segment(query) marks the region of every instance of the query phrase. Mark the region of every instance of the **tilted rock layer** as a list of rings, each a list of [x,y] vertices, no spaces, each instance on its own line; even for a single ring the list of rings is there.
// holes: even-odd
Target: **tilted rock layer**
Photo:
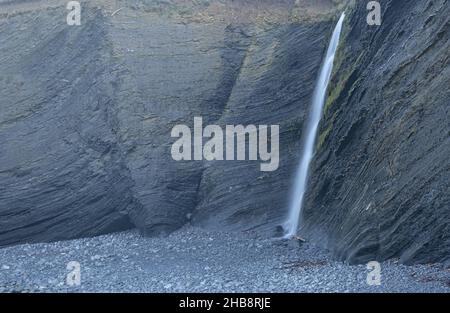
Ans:
[[[255,229],[270,234],[285,219],[292,180],[299,160],[303,126],[321,63],[332,30],[345,1],[320,0],[250,1],[112,0],[82,2],[82,26],[66,25],[66,1],[0,1],[0,106],[0,245],[64,239],[101,234],[137,226],[144,234],[154,235],[166,233],[189,223],[212,229],[239,230]],[[347,14],[322,122],[303,212],[301,234],[328,247],[337,258],[351,262],[399,257],[402,262],[448,261],[450,253],[449,146],[449,7],[446,1],[386,1],[381,1],[382,23],[379,27],[366,25],[366,1],[349,1],[345,9]],[[202,116],[204,124],[280,125],[280,168],[273,172],[260,172],[259,161],[174,161],[171,156],[171,128],[177,124],[193,125],[194,116]]]
[[[194,4],[184,1],[91,1],[82,3],[81,26],[67,26],[65,2],[13,1],[1,6],[0,63],[0,95],[2,112],[0,123],[0,244],[55,240],[94,235],[136,226],[146,234],[167,233],[189,222],[206,227],[226,229],[258,229],[271,232],[284,218],[291,179],[299,154],[299,140],[304,116],[310,100],[315,80],[333,23],[328,16],[335,7],[328,1],[320,1],[320,6],[290,1],[263,1],[256,4],[250,1],[207,1]],[[204,124],[280,125],[280,166],[276,172],[260,172],[260,161],[227,161],[219,162],[191,161],[175,162],[171,156],[171,129],[176,124],[192,125],[194,116],[202,116]],[[312,12],[308,19],[295,13],[301,3]]]
[[[316,156],[312,166],[310,185],[303,216],[305,232],[309,237],[327,245],[338,258],[352,262],[398,257],[403,262],[450,261],[450,124],[450,21],[450,7],[447,0],[435,1],[380,1],[382,12],[381,26],[369,26],[366,22],[366,3],[357,1],[348,8],[343,34],[321,126]]]

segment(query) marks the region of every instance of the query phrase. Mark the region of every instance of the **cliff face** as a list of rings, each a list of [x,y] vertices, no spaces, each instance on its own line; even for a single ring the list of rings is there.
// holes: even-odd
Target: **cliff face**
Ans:
[[[364,1],[358,1],[347,9],[346,23],[337,59],[317,145],[318,150],[312,166],[310,185],[304,212],[304,232],[311,238],[328,246],[339,259],[356,262],[397,257],[403,262],[450,261],[450,197],[449,192],[450,158],[450,93],[448,87],[450,83],[450,25],[449,21],[450,7],[448,1],[381,1],[382,15],[382,26],[367,26],[366,21],[367,12]]]
[[[99,14],[92,15],[82,27],[66,28],[64,10],[54,11],[50,10],[15,16],[2,20],[0,40],[1,69],[0,88],[1,109],[0,128],[0,244],[61,239],[92,235],[131,227],[128,216],[128,212],[133,203],[131,188],[133,184],[118,142],[113,110],[114,106],[109,48],[103,23],[105,18]]]
[[[321,0],[277,1],[221,1],[144,0],[90,1],[83,3],[82,26],[66,25],[66,1],[11,1],[0,1],[0,148],[0,246],[23,242],[46,241],[96,235],[137,226],[145,234],[155,235],[169,232],[187,223],[215,229],[238,230],[256,229],[271,234],[285,216],[293,177],[299,160],[303,125],[324,53],[342,1]],[[351,262],[399,257],[402,262],[448,261],[450,253],[449,141],[449,6],[447,0],[423,1],[386,1],[381,1],[382,23],[379,27],[366,25],[366,1],[350,1],[321,126],[304,206],[302,235],[327,246],[337,258]],[[276,172],[260,172],[259,161],[175,162],[171,156],[171,128],[177,124],[193,125],[194,116],[202,116],[204,124],[280,125],[280,165]]]
[[[248,21],[239,15],[229,14],[226,9],[209,8],[212,15],[190,14],[181,18],[174,13],[168,18],[164,14],[150,15],[136,11],[121,13],[110,30],[114,51],[118,56],[117,110],[120,124],[119,133],[127,152],[127,164],[134,182],[133,193],[140,205],[131,212],[132,221],[144,232],[150,235],[169,232],[189,222],[208,228],[235,229],[259,228],[264,230],[273,229],[284,215],[290,182],[290,173],[295,166],[298,153],[297,143],[305,110],[308,106],[317,73],[332,22],[305,23],[286,22],[286,15],[278,20],[265,21],[264,7],[255,8],[244,3],[240,7],[248,10]],[[189,125],[193,130],[194,116],[202,116],[203,124],[232,125],[264,125],[279,124],[282,131],[280,137],[283,157],[278,171],[264,173],[259,170],[259,161],[219,161],[215,162],[187,161],[175,162],[171,157],[171,144],[175,139],[170,138],[171,128],[177,124]],[[262,15],[253,15],[253,9]],[[125,24],[132,20],[134,24]]]
[[[66,25],[66,1],[10,1],[0,6],[1,20],[0,46],[1,64],[0,95],[2,112],[0,122],[0,246],[23,242],[45,241],[95,235],[136,226],[149,235],[169,232],[189,222],[206,227],[229,229],[248,229],[273,230],[284,216],[291,180],[299,155],[299,140],[306,109],[309,105],[315,80],[333,23],[329,18],[332,2],[323,0],[316,3],[309,1],[264,1],[256,3],[249,1],[206,1],[193,5],[185,1],[90,1],[82,4],[82,26]],[[202,116],[205,124],[280,124],[280,166],[276,172],[260,172],[259,161],[177,162],[171,158],[171,129],[176,124],[192,125],[194,116]]]

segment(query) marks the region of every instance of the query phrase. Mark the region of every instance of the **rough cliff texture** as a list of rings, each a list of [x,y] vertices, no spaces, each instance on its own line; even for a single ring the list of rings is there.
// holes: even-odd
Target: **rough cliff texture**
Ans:
[[[96,235],[137,226],[144,234],[155,235],[172,231],[187,223],[213,229],[240,230],[256,229],[271,234],[285,216],[293,177],[299,160],[303,124],[328,40],[344,1],[326,0],[249,1],[119,0],[82,2],[82,26],[66,25],[66,1],[2,0],[0,5],[0,246],[23,242],[46,241]],[[421,1],[381,1],[382,23],[379,27],[366,25],[366,1],[349,1],[346,8],[347,15],[322,121],[303,211],[301,234],[329,248],[338,259],[354,263],[398,257],[403,263],[450,261],[450,174],[449,37],[449,4],[447,0]],[[194,116],[202,116],[204,124],[280,124],[280,166],[276,172],[260,172],[260,161],[178,162],[171,159],[171,129],[176,124],[192,125]]]
[[[303,216],[305,234],[330,248],[339,259],[356,262],[397,257],[403,262],[449,261],[450,255],[450,123],[450,68],[449,64],[450,54],[450,6],[447,0],[435,1],[380,1],[382,10],[382,26],[367,26],[366,21],[366,3],[357,1],[348,8],[342,41],[337,59],[317,145],[318,150],[312,166],[310,185]]]
[[[62,239],[97,234],[131,227],[127,213],[133,205],[132,182],[124,158],[122,148],[118,145],[117,128],[113,110],[114,104],[113,78],[110,63],[111,57],[101,14],[92,14],[81,27],[68,28],[64,23],[65,12],[49,10],[25,15],[17,15],[2,21],[0,40],[1,71],[0,84],[1,114],[0,121],[0,245],[20,242]]]
[[[315,80],[333,23],[330,18],[335,7],[330,1],[259,1],[201,1],[194,4],[184,1],[91,1],[82,3],[82,26],[67,26],[65,1],[7,1],[0,5],[1,22],[0,45],[0,95],[2,112],[0,119],[0,245],[27,242],[55,240],[94,235],[136,226],[144,233],[152,235],[169,232],[189,222],[211,228],[273,230],[285,214],[291,178],[299,156],[299,142],[304,117],[309,104]],[[278,171],[264,173],[259,170],[260,161],[244,162],[177,162],[171,159],[170,148],[175,139],[169,135],[174,124],[192,125],[194,116],[202,116],[205,124],[280,124],[281,161]]]

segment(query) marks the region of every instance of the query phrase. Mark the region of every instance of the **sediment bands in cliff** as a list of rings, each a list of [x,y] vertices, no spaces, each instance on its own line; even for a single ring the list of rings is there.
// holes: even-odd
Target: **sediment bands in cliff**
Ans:
[[[0,95],[2,111],[0,125],[0,245],[64,239],[95,235],[137,226],[143,233],[152,235],[169,232],[189,222],[208,228],[273,230],[285,215],[290,183],[298,158],[303,118],[310,101],[315,80],[333,23],[327,18],[303,21],[294,15],[294,2],[263,1],[255,8],[251,2],[231,3],[230,11],[224,9],[222,1],[186,8],[184,2],[132,1],[120,1],[120,7],[107,7],[108,1],[96,1],[83,3],[82,26],[67,26],[65,6],[40,7],[35,1],[32,11],[22,3],[9,12],[2,6],[0,42]],[[192,125],[194,116],[202,116],[205,124],[280,124],[281,161],[277,171],[264,173],[259,170],[259,162],[176,162],[171,157],[171,129],[176,124]]]
[[[310,188],[304,210],[305,232],[311,238],[326,244],[339,259],[351,262],[363,262],[374,259],[400,258],[401,263],[450,261],[450,196],[449,192],[450,158],[450,92],[448,88],[450,84],[450,24],[449,20],[450,8],[447,0],[435,1],[380,1],[382,9],[382,25],[369,27],[365,22],[366,3],[356,1],[349,10],[321,127],[317,153],[312,166]]]
[[[71,27],[66,24],[66,2],[53,0],[42,6],[43,1],[11,1],[0,3],[0,148],[0,246],[24,242],[46,241],[96,235],[137,226],[143,233],[152,235],[169,232],[187,223],[215,229],[236,230],[256,229],[270,233],[285,217],[292,180],[299,160],[303,125],[324,53],[337,16],[331,1],[199,1],[192,7],[185,1],[148,1],[144,0],[88,1],[83,4],[82,26]],[[382,22],[380,26],[366,25],[366,1],[350,1],[329,89],[304,205],[302,235],[327,246],[337,258],[351,262],[399,257],[402,262],[421,262],[448,261],[450,254],[450,208],[449,183],[450,127],[449,6],[446,0],[414,1],[385,0],[381,2]],[[259,172],[259,162],[177,162],[171,159],[171,129],[176,124],[192,125],[194,116],[202,116],[205,124],[280,125],[280,164],[277,172]]]

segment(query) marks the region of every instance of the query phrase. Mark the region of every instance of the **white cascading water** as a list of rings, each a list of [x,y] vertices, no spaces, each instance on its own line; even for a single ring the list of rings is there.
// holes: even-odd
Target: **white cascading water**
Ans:
[[[284,225],[284,238],[291,238],[296,235],[299,224],[299,220],[301,216],[301,210],[304,196],[306,189],[309,166],[313,157],[314,149],[314,144],[316,139],[318,128],[322,113],[327,87],[331,77],[335,53],[339,44],[339,40],[345,14],[343,12],[334,30],[327,52],[325,60],[323,65],[316,85],[312,102],[311,112],[309,114],[303,148],[303,154],[296,175],[294,187],[290,204],[288,218]]]

